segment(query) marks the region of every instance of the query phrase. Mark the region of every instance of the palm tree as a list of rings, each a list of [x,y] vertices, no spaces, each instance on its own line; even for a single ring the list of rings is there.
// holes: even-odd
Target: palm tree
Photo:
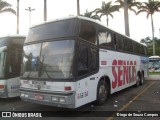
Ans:
[[[80,5],[79,0],[77,0],[77,16],[81,15],[80,14]]]
[[[19,34],[19,0],[17,0],[17,34]]]
[[[83,13],[85,14],[80,16],[82,16],[90,18],[97,20],[101,21],[100,20],[100,17],[97,15],[92,15],[95,11],[88,12],[88,10],[85,11],[87,12]]]
[[[12,13],[16,15],[16,11],[15,10],[11,8],[11,4],[8,3],[8,2],[1,0],[0,1],[0,13],[2,13],[7,12]]]
[[[120,7],[123,7],[124,9],[124,15],[125,29],[125,34],[128,36],[130,36],[129,27],[129,22],[128,9],[132,11],[136,14],[136,11],[131,7],[137,7],[141,5],[141,3],[139,2],[134,1],[136,0],[127,0],[121,1],[123,0],[117,0],[116,2],[120,3]]]
[[[153,18],[153,14],[156,12],[160,12],[159,7],[160,9],[160,2],[158,1],[152,0],[148,0],[148,2],[143,2],[143,3],[139,8],[139,12],[138,10],[137,14],[144,12],[148,13],[147,14],[147,19],[150,15],[151,16],[151,20],[152,32],[153,46],[153,55],[155,55],[155,48],[154,33],[154,27]]]
[[[44,21],[48,20],[47,19],[47,0],[44,0]]]
[[[112,13],[116,11],[119,11],[119,5],[112,5],[112,2],[111,1],[107,3],[103,2],[102,3],[102,4],[101,8],[99,8],[95,9],[96,14],[100,14],[98,13],[102,14],[100,16],[100,18],[105,15],[106,17],[107,26],[108,26],[109,20],[109,16],[113,18],[113,17]]]

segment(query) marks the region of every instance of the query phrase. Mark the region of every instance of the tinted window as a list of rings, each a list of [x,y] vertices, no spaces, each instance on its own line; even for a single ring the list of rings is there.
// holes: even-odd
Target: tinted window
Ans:
[[[7,71],[8,77],[16,77],[20,76],[21,65],[22,59],[23,46],[21,45],[13,44],[12,48],[11,46],[10,49],[6,52],[8,53],[8,57],[7,60],[8,58],[7,63]]]
[[[1,47],[0,48],[0,78],[4,78],[5,76],[5,71],[6,57],[6,52],[7,54],[6,50],[7,52],[7,47],[5,46]]]
[[[146,56],[148,53],[147,54],[148,50],[147,52],[147,47],[144,46],[144,52]]]
[[[90,53],[90,63],[89,61],[90,65],[90,70],[91,72],[97,70],[99,62],[98,61],[98,57],[99,59],[98,54],[98,49],[97,49],[93,47],[91,47],[89,51]]]
[[[40,60],[42,65],[40,70],[41,74],[39,77],[44,78],[71,78],[72,76],[73,69],[73,65],[74,47],[74,40],[63,40],[59,41],[47,42],[43,43],[42,48],[41,58]]]
[[[54,22],[44,24],[31,28],[27,37],[25,41],[25,43],[30,42],[41,40],[43,40],[57,38],[72,36],[76,36],[78,33],[78,23],[76,19],[69,19],[67,20],[56,21]]]
[[[116,45],[118,50],[124,50],[123,38],[124,37],[118,34],[116,34]]]
[[[88,47],[86,45],[82,44],[80,44],[79,47],[79,52],[78,50],[79,55],[78,56],[78,76],[81,76],[87,74],[89,71],[89,62]]]
[[[101,46],[110,48],[114,48],[114,43],[113,45],[114,42],[113,41],[112,32],[111,32],[107,30],[103,29],[104,30],[100,30],[98,34],[99,44]]]
[[[79,37],[87,41],[96,45],[97,45],[96,29],[96,28],[95,24],[93,24],[90,22],[86,21],[82,21],[80,25],[80,30]]]
[[[133,50],[132,41],[129,39],[128,38],[124,38],[124,47],[125,51],[129,52],[133,52]]]
[[[91,45],[86,45],[82,43],[79,44],[78,59],[78,76],[82,76],[92,72],[98,69],[98,63],[99,65],[98,58],[98,49],[95,47],[89,46]]]
[[[72,71],[73,65],[74,47],[74,40],[63,40],[59,41],[45,42],[43,43],[35,44],[24,46],[23,68],[23,77],[40,78],[48,79],[55,78],[59,79],[64,78],[71,78],[73,70]]]

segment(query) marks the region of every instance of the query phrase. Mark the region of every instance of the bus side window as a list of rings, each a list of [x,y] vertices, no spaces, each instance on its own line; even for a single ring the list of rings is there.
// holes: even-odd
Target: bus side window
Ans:
[[[116,46],[118,50],[123,51],[124,49],[123,37],[120,35],[116,34]]]
[[[82,21],[81,23],[79,36],[81,36],[79,37],[93,44],[97,45],[96,29],[96,26],[91,24],[92,23],[90,23],[86,21]]]
[[[133,50],[132,41],[130,39],[126,38],[124,38],[124,44],[125,46],[124,47],[126,52],[133,52]]]
[[[112,48],[113,50],[114,46],[113,43],[114,45],[112,34],[113,33],[104,29],[103,29],[99,31],[98,36],[99,41],[99,45],[103,47]]]
[[[86,45],[80,44],[79,47],[78,64],[78,76],[81,76],[87,74],[89,71],[89,63],[88,60],[89,62],[88,57],[89,59],[88,52],[88,47]]]
[[[99,62],[98,61],[98,56],[97,58],[98,54],[98,49],[91,47],[89,48],[90,54],[89,53],[90,57],[89,55],[90,63],[89,61],[90,65],[90,72],[94,71],[98,69]]]

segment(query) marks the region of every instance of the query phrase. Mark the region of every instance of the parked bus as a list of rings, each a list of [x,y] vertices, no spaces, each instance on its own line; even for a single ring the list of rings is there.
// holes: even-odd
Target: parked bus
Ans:
[[[22,59],[23,45],[25,40],[25,36],[17,35],[7,35],[9,36],[1,37],[0,40],[0,98],[4,98],[20,96],[20,90],[19,92],[20,83],[21,63]]]
[[[32,27],[29,31],[29,33],[25,41],[23,50],[24,52],[22,70],[20,91],[22,100],[31,102],[35,103],[68,108],[76,108],[93,101],[96,101],[97,104],[104,104],[107,99],[109,95],[128,87],[134,85],[138,86],[143,84],[144,78],[148,76],[148,65],[149,59],[147,56],[147,47],[121,34],[110,29],[91,19],[83,17],[77,16],[79,17],[71,17],[48,22],[43,23]]]
[[[160,71],[160,56],[153,56],[149,57],[149,70],[152,71]]]

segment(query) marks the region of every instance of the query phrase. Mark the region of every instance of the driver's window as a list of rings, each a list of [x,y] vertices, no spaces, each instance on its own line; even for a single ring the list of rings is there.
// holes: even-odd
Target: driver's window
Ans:
[[[78,76],[81,76],[87,74],[89,71],[89,64],[88,60],[89,62],[88,57],[88,49],[86,45],[80,44],[79,47],[78,64]]]

